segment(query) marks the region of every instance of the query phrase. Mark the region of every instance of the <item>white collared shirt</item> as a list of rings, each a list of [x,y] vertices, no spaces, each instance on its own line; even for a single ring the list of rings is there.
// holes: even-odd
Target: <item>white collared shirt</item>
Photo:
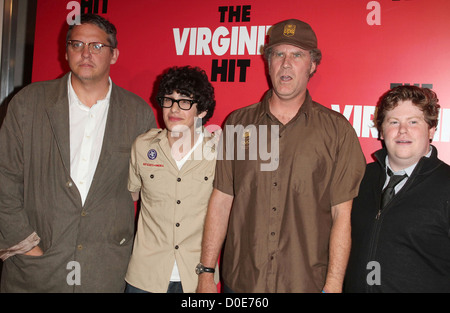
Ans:
[[[82,103],[79,99],[74,90],[71,83],[71,73],[68,80],[69,117],[70,133],[70,174],[80,193],[83,206],[90,188],[100,155],[102,147],[111,94],[112,82],[109,77],[109,90],[105,98],[99,101],[90,108]]]

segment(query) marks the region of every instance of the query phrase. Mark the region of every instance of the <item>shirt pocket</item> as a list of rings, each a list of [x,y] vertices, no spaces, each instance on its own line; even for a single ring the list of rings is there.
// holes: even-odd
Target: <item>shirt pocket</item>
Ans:
[[[194,181],[197,183],[201,184],[210,185],[212,186],[214,178],[214,171],[209,172],[205,171],[204,172],[196,173],[193,176]]]
[[[140,174],[142,181],[141,193],[141,197],[145,199],[148,204],[152,205],[157,204],[173,197],[174,183],[176,182],[176,178],[169,171],[155,167],[149,167],[141,170]]]
[[[189,194],[187,192],[185,195],[190,203],[191,209],[195,216],[205,218],[209,200],[213,189],[214,171],[200,171],[202,172],[197,172],[192,175],[192,183],[188,190]]]
[[[213,189],[214,174],[214,170],[212,171],[204,171],[198,172],[193,174],[193,183],[191,189],[192,193],[199,195],[198,200],[199,201],[198,206],[201,207],[207,207],[209,200],[211,194]]]

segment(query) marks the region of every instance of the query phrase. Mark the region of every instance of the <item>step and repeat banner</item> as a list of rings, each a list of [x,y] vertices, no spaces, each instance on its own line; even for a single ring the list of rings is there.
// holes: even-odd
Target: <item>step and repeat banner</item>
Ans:
[[[309,90],[314,100],[344,115],[354,127],[368,162],[372,161],[372,153],[381,147],[377,132],[371,121],[377,103],[381,95],[394,86],[407,84],[431,88],[438,94],[441,106],[441,114],[438,127],[433,143],[438,149],[440,158],[450,164],[450,0],[317,0],[313,1],[299,0],[248,0],[173,0],[169,1],[153,0],[81,0],[77,1],[55,0],[38,0],[33,72],[33,81],[50,80],[61,76],[69,70],[64,57],[68,23],[76,22],[76,13],[98,13],[111,21],[117,27],[120,56],[118,62],[111,67],[111,78],[115,83],[139,95],[149,103],[158,117],[159,113],[155,98],[158,78],[168,67],[189,65],[204,68],[215,88],[217,104],[215,113],[207,126],[212,130],[219,128],[228,114],[235,109],[258,102],[270,86],[261,49],[270,26],[282,20],[296,18],[309,23],[316,33],[323,56],[322,62],[309,84]]]

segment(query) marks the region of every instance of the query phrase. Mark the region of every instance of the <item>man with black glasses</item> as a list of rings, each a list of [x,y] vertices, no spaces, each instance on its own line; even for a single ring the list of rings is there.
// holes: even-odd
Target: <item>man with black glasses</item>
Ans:
[[[97,15],[83,14],[79,25],[70,26],[67,35],[65,56],[71,71],[60,79],[30,84],[12,99],[0,134],[0,256],[4,262],[1,287],[1,292],[123,292],[125,285],[124,279],[131,252],[134,233],[134,204],[127,189],[128,168],[131,145],[137,136],[156,126],[152,110],[144,100],[114,84],[109,76],[111,65],[116,63],[119,55],[117,47],[116,28],[107,20]]]
[[[213,114],[215,106],[214,89],[204,71],[199,68],[186,66],[170,68],[162,77],[158,90],[157,99],[162,109],[162,114],[166,129],[154,129],[138,137],[132,148],[129,181],[129,189],[137,201],[140,191],[141,199],[141,209],[133,252],[126,277],[127,285],[126,292],[191,293],[196,291],[198,277],[194,269],[200,261],[200,252],[204,221],[210,196],[213,189],[216,159],[215,143],[216,139],[203,126]],[[210,269],[218,283],[218,269]]]

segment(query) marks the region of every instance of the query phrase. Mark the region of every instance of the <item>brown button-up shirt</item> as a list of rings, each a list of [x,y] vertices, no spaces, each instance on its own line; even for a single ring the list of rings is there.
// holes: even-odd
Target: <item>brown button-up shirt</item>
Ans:
[[[234,196],[222,264],[224,283],[236,292],[319,292],[324,286],[328,262],[328,246],[332,223],[331,206],[353,199],[356,195],[365,170],[365,159],[353,127],[342,115],[313,102],[309,94],[295,117],[284,126],[270,113],[268,100],[272,94],[270,90],[262,102],[237,110],[230,115],[223,130],[223,150],[218,157],[214,187],[223,192]]]

